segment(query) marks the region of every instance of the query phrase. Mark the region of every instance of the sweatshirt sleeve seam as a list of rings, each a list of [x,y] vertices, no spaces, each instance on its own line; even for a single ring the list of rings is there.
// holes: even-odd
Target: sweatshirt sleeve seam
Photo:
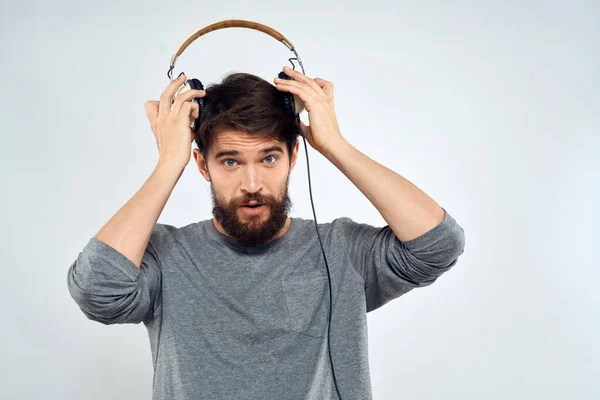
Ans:
[[[344,246],[344,250],[346,254],[346,256],[349,261],[351,265],[351,269],[352,269],[354,275],[358,277],[359,281],[363,283],[363,287],[366,288],[366,278],[364,277],[356,270],[355,265],[348,251],[348,248],[347,243],[350,241],[346,241]]]

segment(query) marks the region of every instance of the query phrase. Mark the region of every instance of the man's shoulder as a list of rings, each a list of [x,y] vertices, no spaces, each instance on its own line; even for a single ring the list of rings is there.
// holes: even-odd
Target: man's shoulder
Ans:
[[[198,235],[198,227],[210,220],[202,220],[204,221],[199,221],[180,226],[176,226],[172,224],[162,223],[156,223],[151,234],[150,242],[157,245],[168,242],[178,241],[182,238],[184,238]]]
[[[342,216],[331,219],[333,220],[326,222],[318,222],[319,231],[332,234],[339,233],[343,235],[358,228],[376,228],[376,227],[367,223],[361,222],[347,216]],[[315,221],[312,219],[297,218],[294,218],[302,228],[306,230],[315,229]]]

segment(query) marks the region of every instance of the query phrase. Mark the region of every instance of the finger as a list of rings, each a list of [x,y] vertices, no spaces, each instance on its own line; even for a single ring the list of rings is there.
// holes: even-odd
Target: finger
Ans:
[[[158,118],[159,102],[160,101],[146,101],[144,105],[147,116],[150,122],[152,123]]]
[[[195,111],[199,111],[199,105],[193,101],[189,101],[182,104],[180,114],[187,116],[192,116]]]
[[[194,102],[194,106],[192,108],[192,112],[191,116],[195,119],[197,119],[199,116],[199,105]]]
[[[192,100],[194,98],[201,98],[205,96],[205,91],[203,90],[190,89],[178,95],[175,100],[171,107],[170,113],[174,115],[178,115],[180,111],[181,105],[188,101]]]
[[[304,83],[311,87],[317,93],[321,92],[321,89],[318,84],[315,83],[313,79],[310,78],[298,71],[292,69],[284,65],[283,69],[284,73],[289,76],[294,80]]]
[[[314,81],[313,84],[318,88],[314,89],[311,85],[309,85],[303,82],[299,82],[294,80],[289,80],[285,79],[275,78],[273,82],[277,85],[281,84],[282,87],[291,86],[297,87],[305,91],[315,98],[320,99],[328,99],[328,97],[318,85]]]
[[[291,93],[299,97],[304,103],[306,111],[310,111],[310,103],[317,98],[316,94],[305,85],[299,84],[301,83],[291,81],[283,80],[283,82],[277,82],[276,87],[279,90]],[[324,94],[320,95],[324,97]]]
[[[328,81],[321,78],[314,78],[314,80],[321,88],[330,98],[333,98],[334,92],[334,88],[333,83]]]
[[[204,97],[206,93],[205,90],[194,89],[190,89],[176,96],[175,103],[179,100],[182,102],[190,100],[193,98],[200,98]]]
[[[170,111],[171,106],[173,102],[173,97],[178,89],[185,83],[186,79],[185,73],[172,81],[163,92],[160,97],[159,112],[159,116],[166,116]]]

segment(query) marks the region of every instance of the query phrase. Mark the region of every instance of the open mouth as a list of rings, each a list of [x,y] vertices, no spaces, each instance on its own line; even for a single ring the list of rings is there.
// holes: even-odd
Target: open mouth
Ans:
[[[247,204],[242,206],[241,205],[240,210],[247,216],[256,216],[260,215],[266,210],[267,206],[263,204]]]

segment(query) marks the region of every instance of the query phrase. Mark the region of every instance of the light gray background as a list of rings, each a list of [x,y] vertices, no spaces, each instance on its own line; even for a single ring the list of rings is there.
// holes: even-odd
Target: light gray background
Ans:
[[[600,7],[598,1],[351,1],[259,2],[149,1],[121,2],[97,1],[3,2],[0,8],[2,62],[0,68],[1,163],[3,228],[2,239],[0,397],[4,399],[150,399],[153,367],[144,325],[105,326],[86,319],[69,295],[66,284],[66,270],[89,239],[145,183],[157,160],[157,148],[144,111],[144,101],[158,98],[168,82],[166,72],[173,51],[195,29],[221,18],[233,17],[258,20],[280,30],[297,46],[309,76],[326,78],[334,83],[337,116],[344,136],[361,151],[412,181],[448,210],[466,230],[466,248],[457,265],[430,287],[415,290],[369,314],[369,350],[374,399],[599,399],[600,351],[598,228],[600,124]],[[175,70],[210,83],[233,71],[252,72],[271,81],[292,53],[267,35],[252,30],[230,29],[212,33],[193,43],[180,58]],[[318,222],[343,216],[380,226],[385,223],[376,210],[343,174],[311,148],[309,152]],[[210,217],[209,187],[190,161],[158,222],[179,226]],[[290,186],[295,215],[311,219],[303,142],[299,161]]]

